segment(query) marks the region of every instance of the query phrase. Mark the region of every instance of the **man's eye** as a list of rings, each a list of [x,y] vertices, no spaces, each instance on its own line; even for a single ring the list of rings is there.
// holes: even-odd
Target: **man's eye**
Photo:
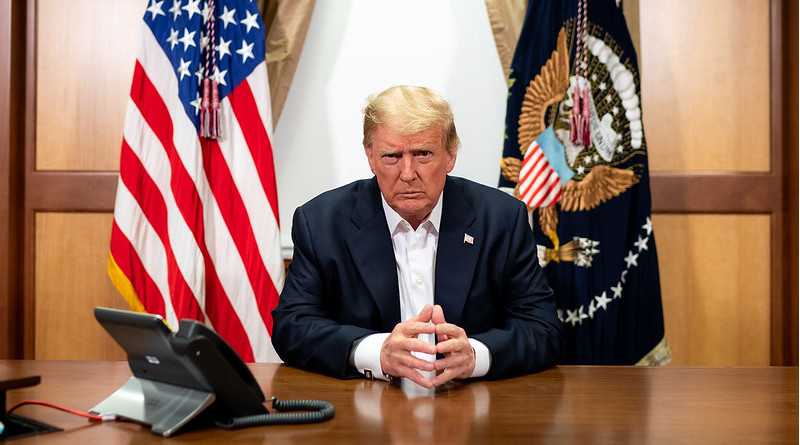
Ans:
[[[433,152],[423,150],[423,151],[418,152],[418,156],[423,157],[427,157],[431,155],[432,153]]]
[[[383,162],[389,164],[394,164],[398,162],[399,157],[397,154],[393,154],[389,153],[391,154],[384,154],[382,157]]]

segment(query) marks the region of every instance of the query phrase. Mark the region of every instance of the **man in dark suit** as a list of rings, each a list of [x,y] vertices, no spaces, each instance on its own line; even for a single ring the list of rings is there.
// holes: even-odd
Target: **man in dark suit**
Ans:
[[[322,194],[297,209],[293,221],[294,254],[278,305],[273,311],[273,345],[286,364],[343,378],[359,377],[378,378],[405,377],[429,389],[456,378],[500,378],[538,371],[556,363],[563,339],[553,297],[538,263],[537,249],[523,203],[499,190],[447,175],[454,167],[459,143],[450,106],[441,96],[425,87],[393,87],[372,98],[364,112],[364,148],[373,176]]]

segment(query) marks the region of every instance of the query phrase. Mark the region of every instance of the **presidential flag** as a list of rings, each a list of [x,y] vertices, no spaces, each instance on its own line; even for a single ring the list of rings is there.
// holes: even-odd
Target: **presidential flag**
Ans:
[[[174,330],[183,317],[202,321],[213,328],[247,361],[280,361],[269,340],[272,327],[271,313],[283,284],[284,265],[280,253],[278,205],[270,134],[272,125],[265,57],[265,28],[256,4],[246,0],[150,0],[145,13],[126,114],[108,268],[111,280],[134,309],[161,315]]]
[[[671,354],[665,337],[655,240],[652,227],[647,152],[642,123],[638,62],[621,8],[614,0],[557,0],[530,2],[511,67],[500,187],[507,187],[528,204],[539,249],[539,260],[556,295],[559,314],[567,333],[567,345],[560,362],[564,364],[667,364]],[[555,199],[529,199],[531,186],[525,176],[529,147],[542,147],[543,176],[555,185],[554,175],[560,179],[560,196]]]

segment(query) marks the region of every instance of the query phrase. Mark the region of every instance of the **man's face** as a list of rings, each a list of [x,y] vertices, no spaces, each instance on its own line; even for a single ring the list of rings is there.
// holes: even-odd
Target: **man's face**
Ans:
[[[373,135],[372,148],[364,148],[371,170],[375,175],[382,193],[389,206],[393,209],[416,229],[421,222],[426,218],[435,206],[444,186],[447,174],[455,167],[456,155],[448,152],[445,146],[441,129],[436,129],[405,135],[394,133],[382,126],[378,126]]]

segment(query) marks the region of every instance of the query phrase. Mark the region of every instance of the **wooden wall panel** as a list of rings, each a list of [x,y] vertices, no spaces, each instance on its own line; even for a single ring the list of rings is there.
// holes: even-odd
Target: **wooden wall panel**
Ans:
[[[36,237],[35,318],[35,359],[125,360],[125,356],[122,350],[102,328],[94,318],[93,308],[99,306],[129,309],[128,305],[112,285],[106,273],[106,264],[113,218],[111,214],[95,213],[41,213],[35,216]]]
[[[800,266],[798,244],[800,221],[798,217],[800,179],[796,166],[800,165],[799,153],[800,149],[798,125],[800,121],[798,103],[800,98],[798,76],[799,59],[798,42],[800,32],[798,32],[799,5],[797,1],[784,0],[776,14],[780,19],[780,28],[774,33],[780,40],[780,82],[775,81],[776,87],[784,101],[780,103],[782,118],[778,123],[783,133],[774,136],[779,139],[783,148],[780,159],[781,164],[786,166],[785,173],[782,179],[784,184],[784,199],[782,204],[785,211],[782,223],[786,234],[779,242],[784,246],[784,259],[780,273],[784,291],[785,311],[789,316],[784,318],[782,329],[790,333],[783,345],[787,362],[797,365],[800,348],[800,326],[798,322],[800,291],[798,276]]]
[[[21,230],[23,220],[21,210],[22,204],[24,148],[24,113],[19,112],[25,108],[25,64],[19,62],[24,60],[25,46],[18,43],[25,40],[25,5],[21,2],[10,0],[0,0],[0,358],[16,358],[22,355],[22,343],[18,338],[23,326],[23,305],[18,296],[22,294],[22,283],[19,278],[23,270]]]
[[[37,11],[37,70],[36,119],[39,124],[36,128],[36,170],[118,170],[124,116],[137,51],[142,15],[148,2],[144,0],[113,1],[113,6],[94,0],[76,0],[67,2],[56,0],[39,0]]]
[[[651,169],[665,171],[768,171],[770,166],[770,2],[765,0],[705,0],[701,1],[639,0],[640,22],[640,55],[643,116]]]
[[[727,366],[765,366],[770,364],[770,217],[766,215],[752,215],[696,214],[692,215],[657,215],[653,217],[660,268],[666,333],[672,349],[672,365]]]

